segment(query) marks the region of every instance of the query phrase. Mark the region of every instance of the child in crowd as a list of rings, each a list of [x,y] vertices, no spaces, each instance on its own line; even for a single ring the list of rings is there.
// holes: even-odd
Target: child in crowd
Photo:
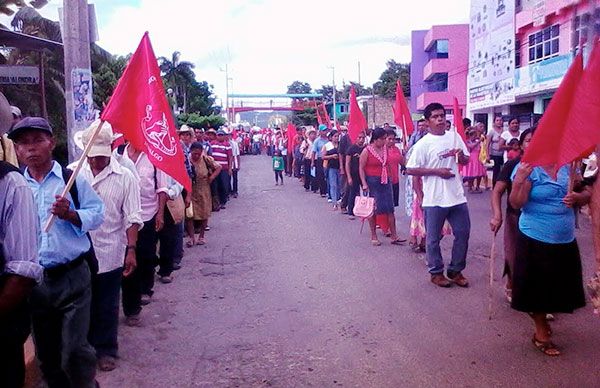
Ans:
[[[480,187],[482,179],[487,173],[485,168],[479,158],[481,149],[481,139],[477,130],[472,130],[466,134],[468,138],[466,144],[466,145],[470,153],[468,164],[463,166],[462,171],[463,180],[468,183],[469,191],[471,193],[481,193],[482,191]]]
[[[279,180],[281,181],[281,185],[283,185],[283,180],[284,160],[280,150],[276,150],[276,151],[272,159],[272,164],[275,175],[276,185],[279,185]]]
[[[509,151],[508,149],[507,156],[507,160],[512,160],[520,157],[521,155],[521,148],[519,143],[519,139],[515,138],[514,138],[509,141],[508,146],[511,147]]]

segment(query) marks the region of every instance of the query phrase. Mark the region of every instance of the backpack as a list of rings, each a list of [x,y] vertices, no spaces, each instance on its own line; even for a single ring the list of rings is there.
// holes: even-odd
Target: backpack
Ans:
[[[99,264],[97,259],[95,253],[91,237],[89,233],[85,233],[90,243],[90,249],[82,255],[89,267],[92,277],[98,274],[99,270]],[[69,191],[73,201],[74,208],[77,210],[80,208],[80,202],[79,198],[77,185],[76,180],[71,187]],[[66,185],[73,172],[70,170],[63,167],[62,169],[63,179]]]
[[[21,173],[19,169],[9,163],[4,161],[0,161],[0,180],[4,178],[8,173],[12,172],[16,172]],[[5,261],[4,252],[3,245],[4,244],[0,243],[0,274],[4,273]]]

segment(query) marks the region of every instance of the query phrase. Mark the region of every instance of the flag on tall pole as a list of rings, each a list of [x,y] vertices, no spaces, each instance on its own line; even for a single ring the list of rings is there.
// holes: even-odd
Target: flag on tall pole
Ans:
[[[454,125],[457,132],[460,136],[465,143],[466,141],[466,135],[461,112],[459,106],[458,101],[456,97],[454,97],[453,100],[453,109]]]
[[[287,141],[287,145],[288,155],[291,155],[293,151],[294,141],[295,136],[296,137],[297,133],[297,129],[295,125],[293,123],[289,122],[287,126],[287,137],[288,137]]]
[[[403,135],[403,140],[405,147],[407,142],[408,137],[414,132],[414,126],[410,112],[410,110],[406,102],[404,95],[401,81],[398,78],[396,88],[396,98],[395,103],[393,107],[394,118],[394,122],[398,127],[402,129]]]
[[[180,143],[176,136],[176,128],[171,109],[167,100],[157,61],[148,36],[146,32],[131,59],[118,83],[108,104],[102,113],[101,119],[110,123],[116,131],[121,133],[137,149],[145,152],[150,162],[157,168],[163,171],[185,187],[189,191],[191,191],[191,181],[185,169],[184,156]]]
[[[597,79],[599,74],[589,74],[589,67],[593,65],[591,59],[585,76],[583,68],[583,58],[580,52],[575,58],[540,121],[537,128],[536,133],[524,154],[522,161],[535,166],[553,166],[553,175],[563,165],[573,160],[584,150],[576,145],[581,139],[572,138],[576,132],[582,132],[579,136],[591,137],[595,131],[596,123],[587,120],[596,112],[596,117],[600,118],[600,107],[598,97],[598,89],[592,90],[595,77],[596,87],[600,87],[600,80]],[[585,103],[587,111],[584,117],[573,117],[572,112],[583,112],[577,108]],[[598,63],[598,50],[596,45],[593,53]],[[586,99],[595,100],[596,106],[587,104]],[[581,128],[574,128],[573,124],[581,125]],[[585,85],[586,75],[589,85]],[[596,63],[596,71],[600,72]]]
[[[356,94],[355,89],[353,84],[350,89],[350,104],[349,109],[348,130],[348,134],[350,138],[353,143],[357,140],[359,133],[367,129],[367,123],[365,118],[359,106],[356,98]]]

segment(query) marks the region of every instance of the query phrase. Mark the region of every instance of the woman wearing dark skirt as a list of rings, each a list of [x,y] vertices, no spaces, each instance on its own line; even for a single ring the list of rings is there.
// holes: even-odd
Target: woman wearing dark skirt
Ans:
[[[513,185],[509,200],[514,209],[521,209],[513,275],[512,308],[529,314],[534,321],[535,331],[532,340],[534,346],[548,356],[557,356],[561,353],[551,339],[552,331],[546,317],[547,313],[571,313],[576,309],[585,306],[580,254],[574,234],[575,226],[575,216],[572,206],[589,203],[589,192],[579,193],[568,193],[569,177],[569,170],[566,165],[559,169],[556,181],[551,176],[550,171],[540,167],[532,167],[526,163],[519,163],[512,175]]]

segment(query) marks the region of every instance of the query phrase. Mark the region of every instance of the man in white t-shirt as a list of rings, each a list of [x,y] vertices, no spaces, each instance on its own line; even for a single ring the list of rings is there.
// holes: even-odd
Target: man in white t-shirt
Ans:
[[[454,283],[462,287],[468,287],[468,282],[462,273],[466,265],[466,259],[470,229],[470,217],[458,168],[458,164],[467,164],[469,160],[469,153],[463,141],[455,131],[446,131],[446,116],[444,107],[438,103],[432,103],[425,108],[424,115],[429,127],[429,133],[413,146],[406,170],[409,175],[422,176],[423,184],[423,209],[425,218],[426,236],[426,257],[432,283],[442,287],[449,287]],[[455,237],[452,250],[452,258],[444,278],[444,262],[441,254],[440,243],[442,236],[442,229],[446,219],[450,223]]]

